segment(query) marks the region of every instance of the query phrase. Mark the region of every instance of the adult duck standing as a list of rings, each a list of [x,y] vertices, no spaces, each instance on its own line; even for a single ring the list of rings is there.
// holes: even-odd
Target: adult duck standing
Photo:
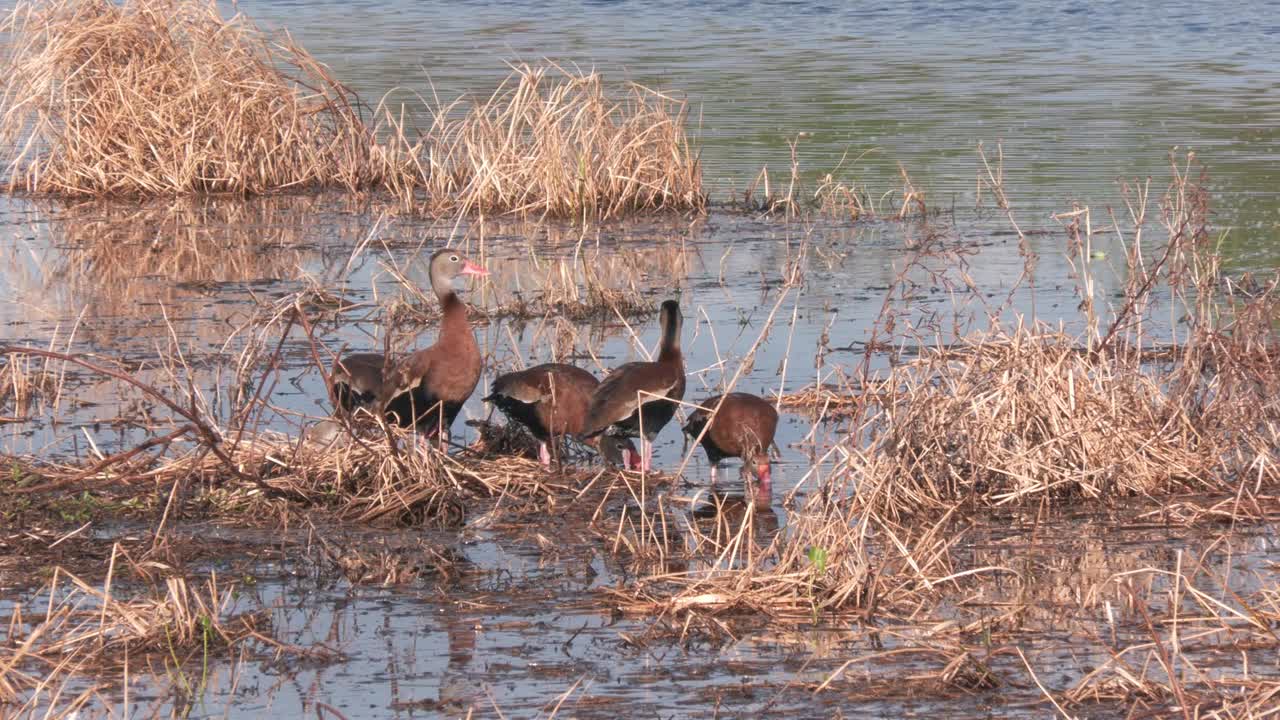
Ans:
[[[711,468],[711,481],[715,484],[718,467],[724,459],[732,457],[742,458],[744,472],[749,472],[757,478],[761,495],[767,495],[771,490],[771,468],[768,451],[773,443],[779,416],[774,406],[762,398],[748,393],[734,392],[710,398],[699,403],[700,407],[690,414],[683,430],[688,437],[695,440],[701,435],[700,444],[706,452]]]
[[[493,404],[509,418],[525,426],[539,442],[539,459],[544,466],[550,466],[553,456],[558,457],[563,436],[582,434],[592,396],[600,384],[599,380],[587,370],[568,364],[546,363],[524,370],[503,374],[494,381],[491,392],[483,401]],[[625,444],[609,443],[597,446],[607,461],[630,469],[637,464],[633,459],[634,448],[627,440]]]
[[[658,433],[674,416],[678,402],[683,399],[686,383],[684,363],[680,343],[682,318],[678,302],[669,300],[662,303],[660,310],[662,336],[657,361],[626,363],[610,372],[592,395],[583,430],[583,437],[592,438],[603,433],[628,437],[639,437],[641,441],[641,468],[646,471],[651,470],[652,444]]]
[[[450,425],[478,383],[482,368],[481,356],[464,304],[454,291],[453,282],[460,275],[483,276],[489,274],[485,269],[469,261],[456,250],[447,249],[434,252],[429,262],[430,283],[443,311],[436,342],[431,346],[413,353],[394,363],[380,353],[353,353],[338,359],[331,377],[331,390],[337,410],[350,413],[362,407],[372,412],[382,412],[388,421],[405,428],[415,427],[427,437],[439,432],[447,441]]]

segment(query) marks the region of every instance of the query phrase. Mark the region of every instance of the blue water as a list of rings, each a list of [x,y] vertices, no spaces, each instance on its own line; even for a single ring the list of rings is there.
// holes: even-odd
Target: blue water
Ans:
[[[268,27],[288,26],[293,36],[372,102],[393,91],[391,98],[419,107],[414,93],[447,101],[462,93],[489,93],[504,73],[504,63],[549,60],[599,70],[612,79],[630,79],[688,98],[698,125],[708,183],[722,192],[742,187],[766,165],[776,172],[790,168],[788,142],[800,135],[798,157],[811,178],[839,169],[875,194],[897,187],[898,162],[904,164],[938,204],[971,204],[978,167],[974,147],[1004,141],[1011,198],[1024,211],[1040,215],[1078,201],[1113,203],[1112,182],[1119,177],[1142,177],[1162,171],[1173,146],[1199,151],[1212,169],[1222,222],[1244,228],[1235,241],[1252,252],[1280,224],[1280,54],[1274,51],[1280,23],[1268,2],[1240,3],[1225,13],[1206,3],[887,3],[883,5],[749,2],[709,6],[693,3],[368,3],[247,1],[238,6]]]

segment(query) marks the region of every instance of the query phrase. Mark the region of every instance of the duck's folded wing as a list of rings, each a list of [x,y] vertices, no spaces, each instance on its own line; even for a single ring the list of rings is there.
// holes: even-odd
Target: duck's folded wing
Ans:
[[[430,372],[433,362],[433,355],[429,349],[416,351],[398,363],[386,374],[378,400],[379,407],[384,409],[391,401],[418,386]]]
[[[630,363],[615,370],[604,380],[593,394],[584,430],[588,435],[595,434],[609,426],[627,419],[640,407],[648,403],[664,399],[684,379],[678,370],[674,371],[659,363]]]
[[[383,354],[373,353],[352,353],[336,359],[331,371],[332,382],[344,384],[361,393],[377,393],[382,384],[385,360]]]

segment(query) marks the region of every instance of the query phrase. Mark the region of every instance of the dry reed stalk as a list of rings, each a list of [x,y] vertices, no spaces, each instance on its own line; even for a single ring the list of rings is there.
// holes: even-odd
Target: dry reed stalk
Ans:
[[[1109,659],[1089,671],[1065,693],[1065,700],[1079,708],[1103,703],[1128,705],[1130,710],[1170,713],[1180,712],[1188,717],[1259,718],[1274,714],[1280,685],[1269,662],[1280,642],[1274,629],[1277,613],[1274,584],[1264,584],[1262,589],[1243,598],[1226,579],[1197,562],[1185,568],[1181,553],[1172,570],[1143,567],[1114,575],[1088,592],[1094,604],[1107,597],[1108,623],[1130,626],[1139,631],[1121,634],[1137,640],[1128,646],[1117,646],[1115,630],[1110,635]],[[1225,655],[1242,661],[1237,666],[1225,665],[1217,658]]]
[[[773,179],[766,164],[747,187],[739,198],[734,198],[734,205],[766,215],[782,215],[786,218],[824,218],[851,222],[871,218],[900,220],[929,217],[930,213],[925,202],[925,193],[914,185],[904,165],[898,164],[902,185],[901,193],[886,192],[878,200],[870,195],[866,188],[840,178],[841,170],[848,158],[843,156],[834,169],[822,176],[811,194],[806,189],[797,150],[798,138],[788,142],[790,153],[789,173],[784,183]],[[873,148],[862,152],[853,161],[859,161],[877,149]],[[897,194],[897,208],[889,207],[890,199]]]
[[[34,357],[17,354],[11,354],[0,360],[0,411],[5,414],[0,416],[0,423],[21,421],[39,407],[43,398],[52,394],[61,384],[58,377],[43,367],[35,367]]]
[[[820,182],[814,194],[818,209],[818,214],[825,217],[846,219],[852,221],[876,216],[873,200],[855,184],[837,180],[832,174],[828,174]]]
[[[98,0],[53,0],[49,2],[20,2],[1,27],[9,34],[0,140],[15,151],[6,162],[10,188],[66,196],[106,196],[230,192],[244,194],[335,186],[353,190],[378,179],[369,173],[372,136],[360,118],[358,100],[309,54],[288,40],[270,40],[239,15],[224,19],[215,3],[202,0],[130,0],[122,4]]]

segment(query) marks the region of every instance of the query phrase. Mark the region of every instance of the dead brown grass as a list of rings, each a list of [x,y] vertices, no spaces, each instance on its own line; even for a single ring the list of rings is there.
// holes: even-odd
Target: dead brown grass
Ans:
[[[759,612],[778,622],[813,622],[819,615],[858,616],[865,620],[884,615],[910,614],[934,587],[951,582],[949,549],[964,533],[950,532],[948,519],[909,528],[855,509],[855,505],[840,499],[859,491],[839,484],[813,494],[789,517],[787,532],[778,534],[776,516],[769,524],[770,507],[748,501],[728,519],[724,500],[714,497],[703,515],[714,522],[705,523],[664,501],[645,508],[640,520],[620,525],[621,539],[631,554],[653,553],[663,555],[669,567],[675,557],[685,569],[648,575],[625,587],[608,590],[626,609],[680,624],[680,617]],[[635,528],[655,528],[645,534]]]
[[[821,627],[828,614],[863,625],[873,649],[841,666],[812,691],[855,700],[883,700],[901,691],[903,666],[889,658],[912,655],[911,698],[982,694],[1068,718],[1098,710],[1136,717],[1268,717],[1280,695],[1274,668],[1275,567],[1258,568],[1252,533],[1237,541],[1238,526],[1276,518],[1279,376],[1276,278],[1229,278],[1222,270],[1221,237],[1208,229],[1208,192],[1189,158],[1174,160],[1170,187],[1160,199],[1126,194],[1129,219],[1099,230],[1081,206],[1062,216],[1082,312],[1077,322],[1048,326],[1005,313],[1008,304],[975,300],[979,322],[936,320],[938,312],[911,313],[910,299],[923,280],[964,296],[965,265],[953,267],[961,282],[950,284],[929,269],[941,256],[913,259],[891,287],[865,350],[889,355],[888,370],[845,369],[796,395],[792,404],[841,415],[850,432],[829,451],[835,468],[814,465],[781,504],[789,510],[785,532],[757,532],[770,506],[733,514],[717,502],[710,526],[670,495],[647,501],[640,491],[611,525],[621,555],[660,557],[665,565],[607,590],[620,607],[655,619],[650,633],[635,644],[703,636],[740,638],[736,616]],[[1092,234],[1117,233],[1128,251],[1121,294],[1103,294],[1092,277]],[[1126,551],[1113,540],[1136,526],[1153,535]],[[1203,527],[1172,536],[1167,525]]]
[[[434,448],[426,450],[404,435],[391,447],[384,438],[341,436],[331,445],[304,443],[297,445],[261,437],[243,445],[243,462],[250,467],[260,467],[263,481],[285,498],[334,509],[341,519],[365,523],[455,525],[464,518],[471,498],[502,498],[511,502],[572,492],[577,475],[550,476],[534,460],[503,456],[451,455]],[[215,481],[223,472],[216,461],[192,455],[183,466],[170,466],[177,475],[192,473]],[[254,494],[250,487],[239,486],[237,490],[245,500]],[[389,427],[382,432],[402,435]]]
[[[37,362],[28,356],[13,354],[0,359],[0,422],[18,422],[40,407],[41,399],[55,392],[59,384],[57,376],[49,371],[48,362]]]
[[[1224,490],[1226,478],[1216,471],[1222,450],[1216,437],[1203,432],[1188,408],[1162,390],[1160,380],[1108,358],[1087,356],[1071,338],[1058,333],[996,330],[967,341],[965,351],[927,352],[924,357],[896,367],[872,388],[879,412],[867,466],[857,471],[892,479],[899,490],[892,495],[896,503],[925,505],[972,497],[998,505],[1034,496],[1102,498],[1107,496]]]
[[[111,574],[101,589],[59,569],[30,606],[11,604],[10,613],[0,625],[7,632],[0,648],[0,704],[8,704],[20,717],[30,708],[57,701],[66,692],[63,683],[75,675],[127,674],[154,663],[181,674],[183,666],[208,660],[211,655],[220,657],[248,639],[271,643],[266,616],[260,613],[234,613],[233,586],[220,584],[211,576],[202,587],[194,587],[183,578],[171,577],[151,592],[127,594],[112,590]],[[70,699],[72,709],[92,700],[97,688],[90,684],[79,697]]]
[[[1124,295],[1104,314],[1089,263],[1094,230],[1086,207],[1067,212],[1068,254],[1082,301],[1083,331],[1075,335],[1033,323],[1007,329],[997,321],[949,346],[920,344],[919,356],[861,384],[864,390],[855,406],[857,451],[849,453],[845,470],[894,485],[889,505],[878,510],[891,514],[927,507],[946,509],[961,498],[983,506],[1066,497],[1100,499],[1138,495],[1205,493],[1248,499],[1279,479],[1275,452],[1280,436],[1278,341],[1274,321],[1280,314],[1275,280],[1241,284],[1222,276],[1220,242],[1208,229],[1208,193],[1193,158],[1171,163],[1172,182],[1157,206],[1165,241],[1153,250],[1143,249],[1149,202],[1145,188],[1127,188],[1128,226],[1115,219],[1109,231],[1120,234],[1129,250]],[[1164,340],[1151,337],[1155,289],[1170,293],[1169,304],[1186,319],[1185,329]]]
[[[431,110],[436,120],[423,139],[410,146],[398,126],[385,157],[398,168],[396,194],[411,203],[422,189],[432,213],[476,211],[585,219],[610,219],[638,211],[659,210],[701,211],[705,204],[698,153],[687,136],[687,104],[667,94],[632,83],[618,97],[608,90],[600,74],[558,67],[518,65],[487,100],[464,99]]]
[[[432,122],[425,128],[407,127],[404,109],[383,107],[370,111],[320,63],[287,37],[268,37],[239,14],[226,19],[211,0],[50,0],[20,2],[0,27],[11,36],[5,61],[0,142],[15,149],[6,160],[9,189],[62,196],[123,196],[223,192],[254,194],[327,188],[386,190],[407,208],[430,213],[498,213],[592,219],[652,210],[700,211],[705,205],[698,154],[688,138],[686,102],[634,83],[614,94],[598,73],[521,65],[485,100],[463,99],[426,110]]]
[[[376,179],[370,172],[371,135],[360,118],[357,99],[304,50],[286,40],[270,40],[240,16],[224,19],[215,3],[202,0],[131,0],[122,4],[98,0],[19,2],[2,27],[12,38],[7,57],[0,140],[19,149],[6,166],[11,188],[68,196],[143,195],[212,192],[254,193],[333,186],[355,189]]]

